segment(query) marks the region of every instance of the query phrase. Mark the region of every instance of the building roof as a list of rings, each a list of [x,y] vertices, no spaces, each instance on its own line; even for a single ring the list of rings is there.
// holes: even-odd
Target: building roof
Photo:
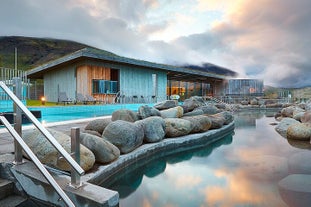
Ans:
[[[201,81],[206,80],[206,78],[218,79],[221,80],[226,78],[226,76],[195,69],[177,66],[156,63],[119,56],[113,53],[93,48],[85,48],[65,56],[37,67],[27,72],[28,78],[42,78],[44,73],[53,69],[58,66],[70,63],[71,62],[77,61],[80,59],[87,58],[94,59],[111,62],[122,64],[133,65],[147,68],[151,68],[159,70],[164,70],[168,72],[168,78],[171,80],[182,80],[186,81],[189,80],[196,81],[194,80]],[[212,66],[215,67],[215,65]]]

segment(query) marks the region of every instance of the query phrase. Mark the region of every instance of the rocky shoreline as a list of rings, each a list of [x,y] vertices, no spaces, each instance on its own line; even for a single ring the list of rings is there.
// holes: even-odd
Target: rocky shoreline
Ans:
[[[182,140],[181,138],[187,135],[193,135],[213,131],[213,129],[220,129],[225,126],[231,124],[229,128],[233,128],[233,114],[224,106],[219,107],[215,104],[208,104],[200,97],[192,97],[179,106],[176,101],[170,100],[159,103],[152,107],[143,104],[136,112],[124,109],[113,112],[111,118],[97,119],[89,122],[81,133],[80,162],[81,167],[87,172],[92,171],[95,164],[103,166],[120,161],[120,156],[130,153],[138,148],[142,148],[153,143],[161,143],[160,145],[170,142],[168,140],[173,138]],[[26,132],[23,137],[25,141],[37,156],[42,163],[55,168],[66,171],[70,171],[70,166],[63,160],[59,159],[59,154],[52,146],[36,129]],[[64,133],[50,129],[48,129],[61,145],[69,152],[70,150],[70,137]],[[179,147],[176,144],[175,148]],[[174,141],[172,143],[179,143]]]

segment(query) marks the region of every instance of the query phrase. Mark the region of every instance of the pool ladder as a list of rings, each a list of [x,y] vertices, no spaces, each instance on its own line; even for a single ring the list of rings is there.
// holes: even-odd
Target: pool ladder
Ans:
[[[15,122],[14,129],[4,116],[0,116],[0,121],[2,122],[14,139],[15,157],[14,164],[22,164],[22,149],[28,155],[43,175],[68,207],[76,207],[67,195],[61,188],[55,180],[36,156],[31,150],[21,137],[22,113],[23,112],[28,118],[44,136],[58,151],[69,163],[73,169],[71,173],[71,182],[69,185],[72,187],[77,188],[81,185],[80,180],[80,176],[85,173],[83,169],[80,166],[71,156],[56,140],[52,135],[35,117],[26,107],[20,100],[22,87],[21,88],[21,78],[13,78],[14,84],[14,90],[15,94],[9,89],[3,81],[0,81],[0,86],[8,96],[12,99],[14,103]],[[71,146],[76,150],[74,154],[77,161],[80,161],[79,143],[76,143]],[[79,127],[71,131],[72,136],[72,140],[79,136]]]

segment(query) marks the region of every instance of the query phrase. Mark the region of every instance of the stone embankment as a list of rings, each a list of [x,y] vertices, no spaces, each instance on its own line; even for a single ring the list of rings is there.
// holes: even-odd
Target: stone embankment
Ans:
[[[136,112],[124,109],[115,111],[110,118],[96,119],[88,123],[81,135],[81,159],[80,157],[81,166],[86,172],[91,170],[95,163],[102,165],[107,165],[117,161],[120,156],[131,152],[139,147],[149,143],[159,143],[165,139],[178,138],[183,137],[187,135],[206,132],[213,129],[220,129],[225,125],[233,123],[233,116],[228,107],[224,104],[208,104],[200,97],[192,97],[184,101],[183,105],[179,106],[175,101],[171,100],[165,101],[157,104],[152,107],[143,104]],[[70,166],[60,159],[56,150],[40,134],[37,130],[33,130],[23,136],[25,141],[42,162],[47,165],[66,171],[70,171]],[[57,131],[49,129],[63,147],[69,152],[70,148],[70,136]]]
[[[275,128],[276,131],[285,138],[286,138],[289,144],[296,148],[304,149],[304,151],[299,151],[295,153],[288,158],[288,169],[291,174],[281,180],[278,184],[280,194],[284,201],[290,206],[300,207],[310,205],[311,201],[311,158],[311,110],[311,100],[306,103],[294,104],[287,106],[283,108],[277,113],[276,112],[275,118],[278,122]]]

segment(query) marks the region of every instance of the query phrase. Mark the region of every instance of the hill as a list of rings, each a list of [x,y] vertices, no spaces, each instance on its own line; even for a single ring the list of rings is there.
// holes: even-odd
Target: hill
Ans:
[[[5,36],[0,38],[0,67],[14,68],[15,62],[15,48],[17,48],[18,69],[27,70],[38,66],[49,61],[56,59],[65,55],[90,46],[79,43],[72,41],[44,38],[21,37],[17,36]]]
[[[221,67],[210,63],[205,63],[201,65],[203,66],[193,65],[184,65],[181,67],[193,68],[191,69],[206,71],[206,72],[215,73],[221,75],[230,76],[234,77],[238,75],[239,74],[235,72],[226,68]]]
[[[28,70],[71,53],[86,47],[91,48],[95,48],[84,44],[72,41],[47,38],[21,37],[23,36],[2,36],[0,39],[0,67],[11,68],[15,68],[15,48],[17,48],[17,60],[18,69],[24,70]],[[196,70],[201,70],[221,75],[232,76],[236,76],[237,73],[228,69],[217,66],[209,63],[206,63],[201,66],[193,65],[184,65],[181,67],[187,67]],[[109,53],[114,55],[116,55],[107,51],[101,50],[101,52]]]

